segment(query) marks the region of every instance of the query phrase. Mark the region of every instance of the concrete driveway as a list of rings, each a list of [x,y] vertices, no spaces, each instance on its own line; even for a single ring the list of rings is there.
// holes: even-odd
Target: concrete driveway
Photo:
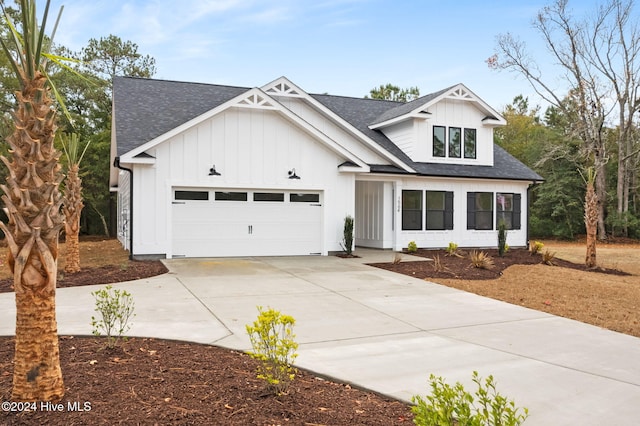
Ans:
[[[293,316],[299,348],[297,366],[408,401],[415,394],[427,394],[429,373],[444,376],[449,383],[462,382],[468,390],[473,390],[471,375],[475,369],[484,377],[493,375],[502,394],[529,408],[530,414],[527,425],[575,425],[636,424],[640,416],[640,339],[367,266],[365,262],[390,261],[394,255],[384,251],[359,250],[360,259],[342,259],[334,257],[292,257],[166,260],[170,273],[159,277],[114,285],[132,292],[136,305],[136,315],[130,335],[177,339],[214,344],[238,350],[251,349],[245,326],[257,319],[257,306],[271,307]],[[90,334],[94,302],[91,293],[97,286],[59,289],[57,299],[60,334]],[[13,294],[0,294],[0,335],[12,335],[16,324]],[[405,255],[405,261],[424,261]]]

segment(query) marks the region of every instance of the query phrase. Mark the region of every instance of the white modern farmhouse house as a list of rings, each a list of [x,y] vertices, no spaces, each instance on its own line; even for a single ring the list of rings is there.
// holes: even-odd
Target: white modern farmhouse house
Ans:
[[[505,125],[504,118],[461,83],[408,103],[369,99],[309,94],[284,77],[257,88],[250,88],[120,77],[114,79],[111,189],[118,194],[118,231],[120,240],[134,257],[184,257],[325,255],[342,250],[344,219],[349,215],[355,218],[355,246],[400,250],[414,240],[419,247],[436,248],[455,242],[461,247],[496,247],[498,222],[504,220],[509,228],[507,244],[514,247],[527,245],[528,188],[543,179],[492,142],[494,128]]]

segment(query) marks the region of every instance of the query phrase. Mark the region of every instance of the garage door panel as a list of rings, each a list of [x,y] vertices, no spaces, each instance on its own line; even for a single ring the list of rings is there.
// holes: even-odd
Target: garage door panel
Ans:
[[[172,233],[173,237],[173,256],[192,257],[257,256],[300,255],[318,254],[322,253],[322,207],[320,203],[269,202],[237,201],[209,201],[183,200],[173,205]]]

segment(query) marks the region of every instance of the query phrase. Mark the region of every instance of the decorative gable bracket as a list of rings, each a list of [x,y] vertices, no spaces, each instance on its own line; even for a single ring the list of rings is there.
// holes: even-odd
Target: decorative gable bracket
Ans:
[[[470,101],[476,101],[477,99],[473,94],[467,91],[462,87],[459,87],[447,94],[447,98],[452,99]]]
[[[293,86],[285,81],[281,79],[274,82],[268,85],[263,89],[267,94],[275,96],[291,97],[295,97],[300,98],[304,96]]]
[[[276,106],[271,103],[269,99],[266,98],[256,91],[252,91],[248,92],[248,96],[238,101],[235,106],[240,107],[252,108],[269,109],[276,109]]]

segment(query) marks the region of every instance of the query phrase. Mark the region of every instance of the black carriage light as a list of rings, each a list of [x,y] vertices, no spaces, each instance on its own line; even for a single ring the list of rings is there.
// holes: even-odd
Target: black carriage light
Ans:
[[[289,179],[300,179],[300,178],[296,173],[295,168],[291,169],[293,170],[288,171]]]
[[[221,176],[221,174],[220,173],[216,171],[215,165],[213,165],[213,166],[209,171],[209,176]]]

